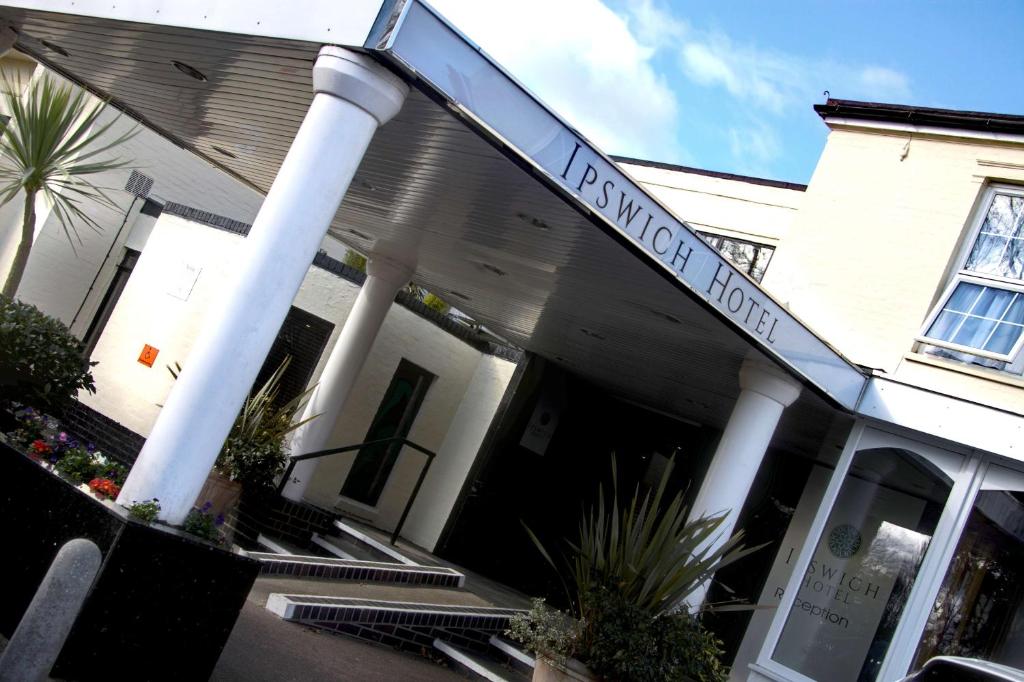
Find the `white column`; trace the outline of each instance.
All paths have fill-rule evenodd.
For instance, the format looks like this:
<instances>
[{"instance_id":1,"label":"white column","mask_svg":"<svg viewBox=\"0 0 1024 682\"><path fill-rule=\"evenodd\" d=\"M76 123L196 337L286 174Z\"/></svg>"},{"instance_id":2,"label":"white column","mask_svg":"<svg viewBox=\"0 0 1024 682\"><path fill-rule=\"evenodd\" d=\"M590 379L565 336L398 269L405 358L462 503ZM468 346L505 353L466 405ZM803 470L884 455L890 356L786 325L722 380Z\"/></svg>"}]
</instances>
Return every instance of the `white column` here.
<instances>
[{"instance_id":1,"label":"white column","mask_svg":"<svg viewBox=\"0 0 1024 682\"><path fill-rule=\"evenodd\" d=\"M801 385L775 365L763 360L747 358L743 363L739 373L741 392L734 407L691 511L690 519L726 513L726 517L717 534L704 543L704 547L715 550L733 535L737 520L784 409L797 399L801 390ZM695 608L703 603L708 587L706 583L688 597L686 601Z\"/></svg>"},{"instance_id":2,"label":"white column","mask_svg":"<svg viewBox=\"0 0 1024 682\"><path fill-rule=\"evenodd\" d=\"M398 112L409 89L401 80L368 57L336 47L323 47L313 69L314 98L245 242L243 262L223 296L206 317L205 324L117 501L124 505L156 497L161 502L161 518L172 524L181 523L194 503L338 207L376 129Z\"/></svg>"},{"instance_id":3,"label":"white column","mask_svg":"<svg viewBox=\"0 0 1024 682\"><path fill-rule=\"evenodd\" d=\"M321 374L318 384L302 415L303 420L318 415L311 421L296 430L292 438L292 456L327 449L335 425L399 289L410 281L412 268L390 260L371 257L367 263L367 277L348 316ZM317 459L297 462L282 493L285 497L300 502L318 465Z\"/></svg>"}]
</instances>

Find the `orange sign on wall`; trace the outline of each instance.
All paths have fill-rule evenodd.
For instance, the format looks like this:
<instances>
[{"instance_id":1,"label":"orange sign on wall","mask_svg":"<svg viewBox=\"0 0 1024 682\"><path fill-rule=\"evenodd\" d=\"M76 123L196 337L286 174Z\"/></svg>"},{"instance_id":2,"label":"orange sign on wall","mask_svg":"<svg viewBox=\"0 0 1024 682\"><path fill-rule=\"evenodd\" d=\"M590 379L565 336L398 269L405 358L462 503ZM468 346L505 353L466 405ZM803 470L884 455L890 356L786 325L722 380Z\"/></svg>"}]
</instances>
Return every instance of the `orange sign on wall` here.
<instances>
[{"instance_id":1,"label":"orange sign on wall","mask_svg":"<svg viewBox=\"0 0 1024 682\"><path fill-rule=\"evenodd\" d=\"M139 357L138 362L147 366L148 367L152 367L160 350L148 344L145 344Z\"/></svg>"}]
</instances>

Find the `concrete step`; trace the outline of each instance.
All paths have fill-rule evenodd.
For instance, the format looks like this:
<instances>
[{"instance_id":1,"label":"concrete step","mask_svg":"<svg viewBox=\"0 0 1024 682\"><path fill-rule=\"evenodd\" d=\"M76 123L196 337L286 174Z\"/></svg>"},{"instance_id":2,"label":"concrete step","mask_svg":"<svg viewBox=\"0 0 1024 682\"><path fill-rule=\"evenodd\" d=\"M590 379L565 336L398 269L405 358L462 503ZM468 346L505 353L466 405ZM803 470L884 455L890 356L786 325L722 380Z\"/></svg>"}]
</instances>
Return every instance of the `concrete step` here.
<instances>
[{"instance_id":1,"label":"concrete step","mask_svg":"<svg viewBox=\"0 0 1024 682\"><path fill-rule=\"evenodd\" d=\"M377 550L352 536L336 531L337 534L324 535L314 534L311 539L311 548L317 552L342 558L346 555L357 560L384 562L395 562L394 558L389 554Z\"/></svg>"},{"instance_id":2,"label":"concrete step","mask_svg":"<svg viewBox=\"0 0 1024 682\"><path fill-rule=\"evenodd\" d=\"M523 673L528 677L532 675L536 662L534 656L519 648L519 646L497 635L494 635L489 638L489 643L495 650L491 653L504 662L509 666Z\"/></svg>"},{"instance_id":3,"label":"concrete step","mask_svg":"<svg viewBox=\"0 0 1024 682\"><path fill-rule=\"evenodd\" d=\"M465 650L486 654L492 647L489 643L489 637L506 631L510 618L519 610L461 604L444 604L315 595L272 593L267 596L266 608L282 619L396 647L419 651L433 648L435 640L439 639Z\"/></svg>"},{"instance_id":4,"label":"concrete step","mask_svg":"<svg viewBox=\"0 0 1024 682\"><path fill-rule=\"evenodd\" d=\"M503 663L481 654L465 650L441 639L435 639L434 648L446 657L453 667L464 672L471 678L486 680L490 682L529 682L532 675L510 667L507 663Z\"/></svg>"},{"instance_id":5,"label":"concrete step","mask_svg":"<svg viewBox=\"0 0 1024 682\"><path fill-rule=\"evenodd\" d=\"M261 574L330 580L342 580L460 588L464 586L465 576L453 569L442 567L413 566L390 562L372 562L348 559L289 554L249 552L248 556L261 562Z\"/></svg>"},{"instance_id":6,"label":"concrete step","mask_svg":"<svg viewBox=\"0 0 1024 682\"><path fill-rule=\"evenodd\" d=\"M313 533L311 537L311 542L320 549L338 558L352 560L370 560L367 557L360 558L357 554L342 548L339 542L330 538L323 536L318 533Z\"/></svg>"},{"instance_id":7,"label":"concrete step","mask_svg":"<svg viewBox=\"0 0 1024 682\"><path fill-rule=\"evenodd\" d=\"M390 560L410 565L417 565L416 561L410 558L389 543L380 532L376 532L349 520L335 519L333 526L343 540L356 543L376 553L382 554Z\"/></svg>"}]
</instances>

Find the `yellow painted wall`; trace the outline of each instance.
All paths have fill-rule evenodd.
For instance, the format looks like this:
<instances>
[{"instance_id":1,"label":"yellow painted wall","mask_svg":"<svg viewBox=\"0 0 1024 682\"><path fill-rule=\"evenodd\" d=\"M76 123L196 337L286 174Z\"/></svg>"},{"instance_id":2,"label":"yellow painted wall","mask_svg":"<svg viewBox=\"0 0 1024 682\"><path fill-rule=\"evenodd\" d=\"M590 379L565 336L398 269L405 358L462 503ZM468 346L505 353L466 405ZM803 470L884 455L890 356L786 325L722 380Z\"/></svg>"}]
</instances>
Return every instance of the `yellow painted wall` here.
<instances>
[{"instance_id":1,"label":"yellow painted wall","mask_svg":"<svg viewBox=\"0 0 1024 682\"><path fill-rule=\"evenodd\" d=\"M799 210L764 279L764 286L824 338L857 363L876 368L902 381L1024 414L1024 381L972 366L916 356L914 340L931 309L946 286L964 240L970 238L971 218L983 191L992 182L1024 183L1024 141L996 140L863 129L834 125Z\"/></svg>"}]
</instances>

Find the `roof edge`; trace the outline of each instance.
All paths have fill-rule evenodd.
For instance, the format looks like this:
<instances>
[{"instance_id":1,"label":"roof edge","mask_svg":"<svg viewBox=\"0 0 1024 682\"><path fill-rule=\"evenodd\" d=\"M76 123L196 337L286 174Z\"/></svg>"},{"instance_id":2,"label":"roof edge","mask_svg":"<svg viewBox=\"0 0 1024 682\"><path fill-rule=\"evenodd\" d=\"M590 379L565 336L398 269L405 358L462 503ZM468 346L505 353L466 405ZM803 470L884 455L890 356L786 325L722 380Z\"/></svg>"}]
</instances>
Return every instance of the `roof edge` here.
<instances>
[{"instance_id":1,"label":"roof edge","mask_svg":"<svg viewBox=\"0 0 1024 682\"><path fill-rule=\"evenodd\" d=\"M661 162L616 155L608 155L612 160L621 163L681 172L722 179L797 191L806 191L808 185L798 183L730 173Z\"/></svg>"},{"instance_id":2,"label":"roof edge","mask_svg":"<svg viewBox=\"0 0 1024 682\"><path fill-rule=\"evenodd\" d=\"M815 111L826 123L830 117L840 117L848 119L909 124L994 133L1024 134L1024 116L1020 115L969 111L837 99L829 98L826 103L813 105Z\"/></svg>"}]
</instances>

